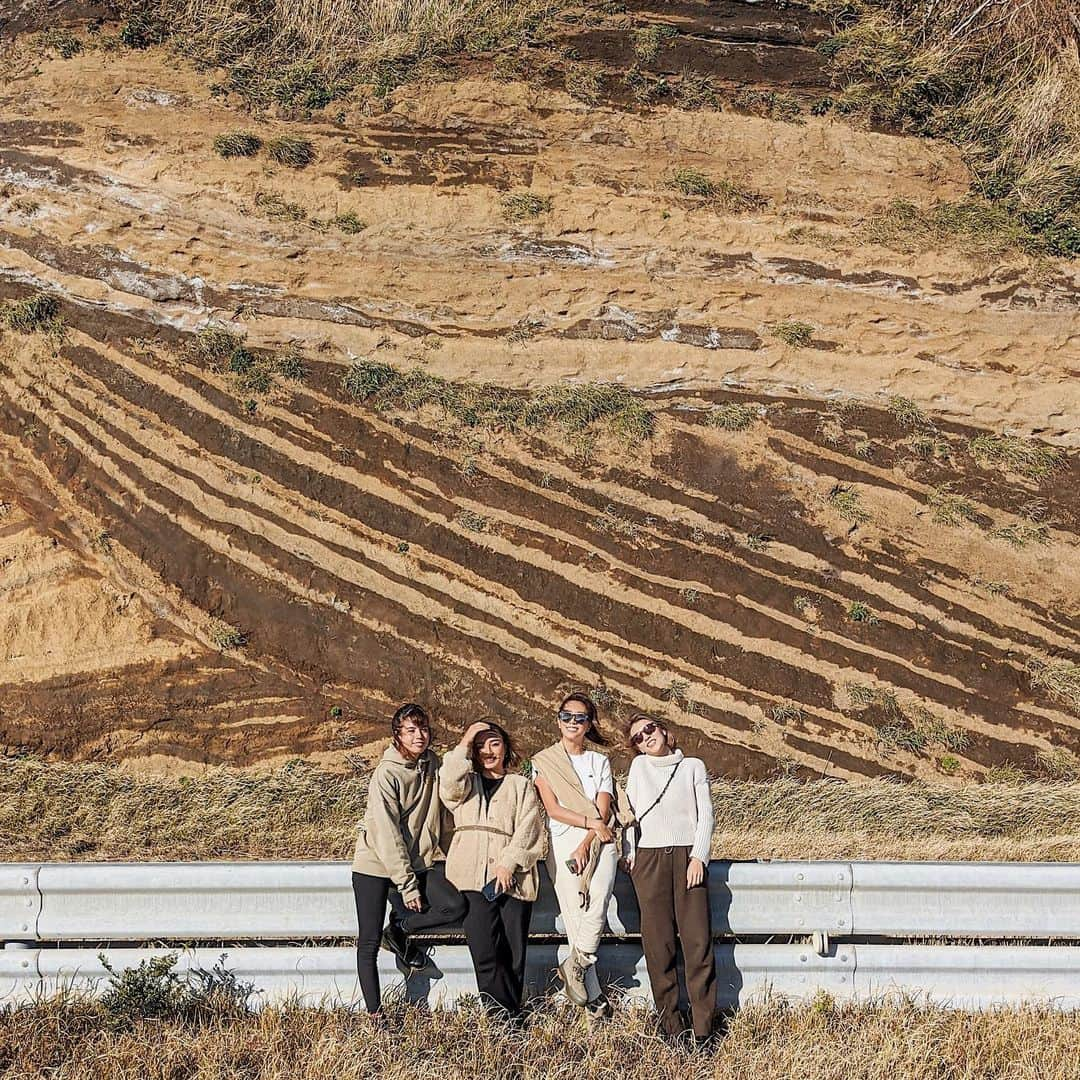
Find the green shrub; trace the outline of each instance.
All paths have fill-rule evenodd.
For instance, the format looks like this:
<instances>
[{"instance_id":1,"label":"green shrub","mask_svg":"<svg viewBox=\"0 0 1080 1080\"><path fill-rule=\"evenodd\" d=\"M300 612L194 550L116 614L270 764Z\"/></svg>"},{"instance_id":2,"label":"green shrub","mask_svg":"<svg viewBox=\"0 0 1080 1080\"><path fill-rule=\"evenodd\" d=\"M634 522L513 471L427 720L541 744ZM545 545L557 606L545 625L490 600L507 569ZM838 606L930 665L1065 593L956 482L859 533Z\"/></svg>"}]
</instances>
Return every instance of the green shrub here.
<instances>
[{"instance_id":1,"label":"green shrub","mask_svg":"<svg viewBox=\"0 0 1080 1080\"><path fill-rule=\"evenodd\" d=\"M64 59L70 59L82 52L83 48L82 41L66 28L52 28L41 33L37 37L37 42L44 51L55 52Z\"/></svg>"},{"instance_id":2,"label":"green shrub","mask_svg":"<svg viewBox=\"0 0 1080 1080\"><path fill-rule=\"evenodd\" d=\"M813 339L814 325L796 320L789 320L770 324L768 328L770 334L790 346L803 348L810 345Z\"/></svg>"},{"instance_id":3,"label":"green shrub","mask_svg":"<svg viewBox=\"0 0 1080 1080\"><path fill-rule=\"evenodd\" d=\"M356 213L350 211L336 216L332 219L335 226L341 231L349 235L357 235L367 228L366 223L358 217Z\"/></svg>"},{"instance_id":4,"label":"green shrub","mask_svg":"<svg viewBox=\"0 0 1080 1080\"><path fill-rule=\"evenodd\" d=\"M551 211L553 204L552 198L548 196L540 196L530 192L516 192L502 196L501 203L504 215L508 220L518 221L536 217L543 213L547 213Z\"/></svg>"},{"instance_id":5,"label":"green shrub","mask_svg":"<svg viewBox=\"0 0 1080 1080\"><path fill-rule=\"evenodd\" d=\"M256 134L249 132L221 133L215 137L213 144L215 150L222 158L239 157L250 157L255 155L262 146L262 141Z\"/></svg>"},{"instance_id":6,"label":"green shrub","mask_svg":"<svg viewBox=\"0 0 1080 1080\"><path fill-rule=\"evenodd\" d=\"M438 407L462 426L517 431L542 429L553 425L575 435L604 422L612 432L631 441L646 441L654 432L655 418L646 405L627 388L610 383L558 384L526 394L490 384L452 382L421 370L403 372L384 362L361 358L353 363L341 379L343 392L378 409L414 411L426 407Z\"/></svg>"},{"instance_id":7,"label":"green shrub","mask_svg":"<svg viewBox=\"0 0 1080 1080\"><path fill-rule=\"evenodd\" d=\"M742 431L748 429L759 417L758 410L753 406L739 402L723 402L710 409L705 421L708 426L730 431Z\"/></svg>"},{"instance_id":8,"label":"green shrub","mask_svg":"<svg viewBox=\"0 0 1080 1080\"><path fill-rule=\"evenodd\" d=\"M310 140L301 137L291 136L280 136L267 142L266 151L271 158L280 164L299 169L311 164L315 159L314 147Z\"/></svg>"},{"instance_id":9,"label":"green shrub","mask_svg":"<svg viewBox=\"0 0 1080 1080\"><path fill-rule=\"evenodd\" d=\"M108 974L107 985L98 1002L109 1027L127 1029L142 1021L178 1020L197 1023L235 1018L248 1012L250 999L255 993L254 984L241 982L234 973L224 968L224 954L209 971L195 968L183 978L174 970L179 956L175 953L151 957L118 972L103 953L98 956Z\"/></svg>"},{"instance_id":10,"label":"green shrub","mask_svg":"<svg viewBox=\"0 0 1080 1080\"><path fill-rule=\"evenodd\" d=\"M3 324L7 329L25 334L34 333L54 333L63 328L63 322L60 316L60 302L56 296L43 292L38 292L22 300L8 303L0 312Z\"/></svg>"},{"instance_id":11,"label":"green shrub","mask_svg":"<svg viewBox=\"0 0 1080 1080\"><path fill-rule=\"evenodd\" d=\"M860 601L852 601L847 608L847 615L850 620L854 622L864 623L868 625L876 625L879 621L878 617L874 611L866 604Z\"/></svg>"}]
</instances>

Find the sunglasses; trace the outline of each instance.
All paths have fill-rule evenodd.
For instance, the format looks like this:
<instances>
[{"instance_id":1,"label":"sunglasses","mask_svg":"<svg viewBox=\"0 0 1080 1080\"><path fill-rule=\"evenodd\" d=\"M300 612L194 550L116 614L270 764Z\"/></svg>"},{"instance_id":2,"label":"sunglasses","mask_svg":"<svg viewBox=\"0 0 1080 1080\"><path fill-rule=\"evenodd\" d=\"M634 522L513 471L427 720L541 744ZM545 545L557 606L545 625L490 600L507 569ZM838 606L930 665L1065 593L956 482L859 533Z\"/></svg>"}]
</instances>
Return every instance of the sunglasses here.
<instances>
[{"instance_id":1,"label":"sunglasses","mask_svg":"<svg viewBox=\"0 0 1080 1080\"><path fill-rule=\"evenodd\" d=\"M564 710L557 713L558 721L564 724L574 724L583 725L589 723L589 718L587 713L577 713Z\"/></svg>"},{"instance_id":2,"label":"sunglasses","mask_svg":"<svg viewBox=\"0 0 1080 1080\"><path fill-rule=\"evenodd\" d=\"M644 739L652 735L660 726L654 722L648 722L642 729L631 737L631 743L635 746L640 746Z\"/></svg>"}]
</instances>

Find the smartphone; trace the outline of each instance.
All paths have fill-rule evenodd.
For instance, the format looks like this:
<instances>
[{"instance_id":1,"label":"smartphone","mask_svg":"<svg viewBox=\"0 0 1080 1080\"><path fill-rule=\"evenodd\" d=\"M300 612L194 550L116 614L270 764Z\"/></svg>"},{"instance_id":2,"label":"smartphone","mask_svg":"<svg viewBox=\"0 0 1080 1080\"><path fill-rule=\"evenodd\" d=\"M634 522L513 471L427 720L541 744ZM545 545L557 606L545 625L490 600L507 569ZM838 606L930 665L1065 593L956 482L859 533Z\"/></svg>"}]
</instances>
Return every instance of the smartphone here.
<instances>
[{"instance_id":1,"label":"smartphone","mask_svg":"<svg viewBox=\"0 0 1080 1080\"><path fill-rule=\"evenodd\" d=\"M497 892L497 881L493 878L485 884L481 891L481 895L489 902L494 902L499 894Z\"/></svg>"},{"instance_id":2,"label":"smartphone","mask_svg":"<svg viewBox=\"0 0 1080 1080\"><path fill-rule=\"evenodd\" d=\"M576 859L573 858L566 860L566 865L570 871L576 875L580 875L580 871Z\"/></svg>"}]
</instances>

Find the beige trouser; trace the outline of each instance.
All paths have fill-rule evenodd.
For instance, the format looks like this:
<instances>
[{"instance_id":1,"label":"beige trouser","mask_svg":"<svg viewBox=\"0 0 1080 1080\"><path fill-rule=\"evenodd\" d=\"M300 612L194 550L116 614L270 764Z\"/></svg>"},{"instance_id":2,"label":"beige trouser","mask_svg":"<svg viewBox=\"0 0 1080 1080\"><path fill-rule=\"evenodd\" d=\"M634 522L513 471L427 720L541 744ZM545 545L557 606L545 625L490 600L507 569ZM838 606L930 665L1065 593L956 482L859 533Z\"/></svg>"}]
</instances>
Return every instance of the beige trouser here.
<instances>
[{"instance_id":1,"label":"beige trouser","mask_svg":"<svg viewBox=\"0 0 1080 1080\"><path fill-rule=\"evenodd\" d=\"M548 847L547 868L555 889L569 944L575 949L583 963L589 965L584 978L590 1000L597 998L602 990L594 968L599 942L605 928L608 905L614 886L618 859L615 843L602 845L589 890L589 906L581 908L577 876L565 864L587 834L587 830L572 826L562 834L552 835Z\"/></svg>"}]
</instances>

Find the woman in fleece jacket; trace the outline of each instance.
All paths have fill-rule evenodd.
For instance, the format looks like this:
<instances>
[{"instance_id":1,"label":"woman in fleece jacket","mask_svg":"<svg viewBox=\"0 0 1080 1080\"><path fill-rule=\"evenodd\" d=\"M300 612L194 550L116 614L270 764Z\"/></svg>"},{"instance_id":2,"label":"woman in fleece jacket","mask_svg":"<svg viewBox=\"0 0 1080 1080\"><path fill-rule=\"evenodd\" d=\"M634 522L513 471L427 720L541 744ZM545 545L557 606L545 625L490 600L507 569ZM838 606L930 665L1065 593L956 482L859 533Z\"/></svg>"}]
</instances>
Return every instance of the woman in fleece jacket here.
<instances>
[{"instance_id":1,"label":"woman in fleece jacket","mask_svg":"<svg viewBox=\"0 0 1080 1080\"><path fill-rule=\"evenodd\" d=\"M440 773L440 794L444 805L453 813L454 829L446 864L447 877L462 893L468 906L463 924L481 998L488 1010L514 1019L520 1014L524 983L526 948L533 903L538 891L537 861L543 856L544 830L540 806L533 784L524 776L506 771L518 762L509 734L496 722L487 720L471 724L456 747L446 755Z\"/></svg>"},{"instance_id":2,"label":"woman in fleece jacket","mask_svg":"<svg viewBox=\"0 0 1080 1080\"><path fill-rule=\"evenodd\" d=\"M681 1038L688 1025L678 1009L679 990L676 967L676 947L681 943L693 1034L698 1043L706 1041L712 1033L716 995L716 985L708 890L708 866L713 826L713 812L707 775L701 759L683 757L662 724L642 713L631 717L625 730L630 748L637 754L630 766L626 790L637 824L624 832L624 855L639 902L643 948L654 998L663 1029L669 1037Z\"/></svg>"},{"instance_id":3,"label":"woman in fleece jacket","mask_svg":"<svg viewBox=\"0 0 1080 1080\"><path fill-rule=\"evenodd\" d=\"M381 1019L381 999L377 963L379 943L395 954L406 968L418 970L427 965L429 957L410 940L410 934L460 923L466 907L463 897L447 880L443 863L434 861L441 856L442 808L438 794L439 757L430 749L430 720L421 706L411 703L400 706L391 719L391 741L370 780L366 812L359 829L354 857L352 879L358 919L357 958L358 979L369 1014ZM389 924L383 929L388 897L392 908Z\"/></svg>"}]
</instances>

